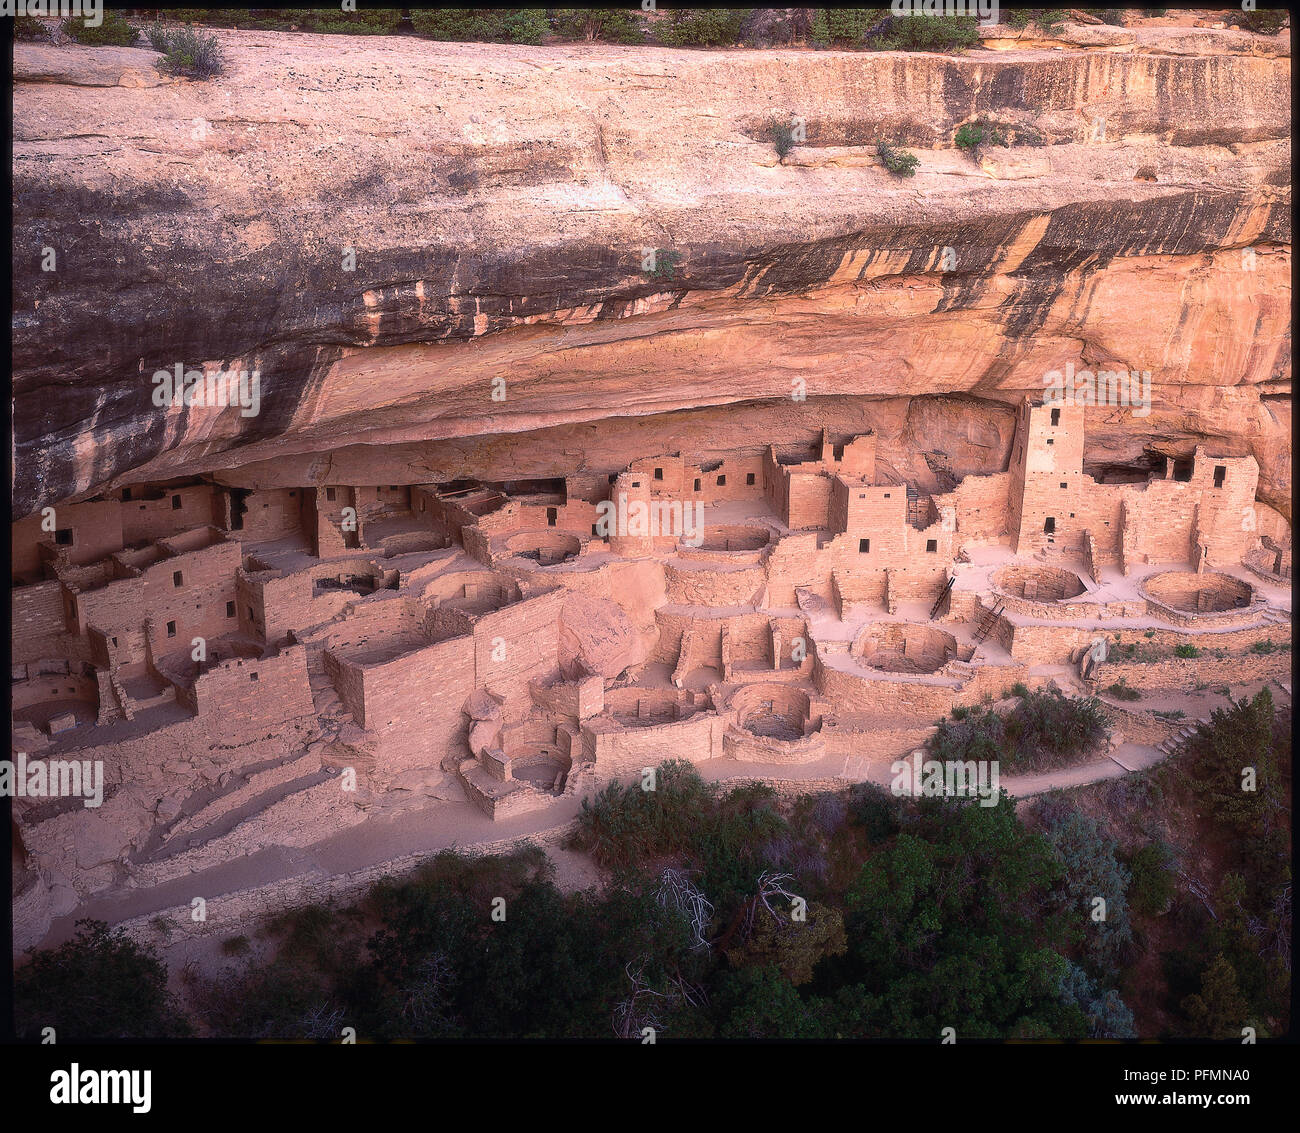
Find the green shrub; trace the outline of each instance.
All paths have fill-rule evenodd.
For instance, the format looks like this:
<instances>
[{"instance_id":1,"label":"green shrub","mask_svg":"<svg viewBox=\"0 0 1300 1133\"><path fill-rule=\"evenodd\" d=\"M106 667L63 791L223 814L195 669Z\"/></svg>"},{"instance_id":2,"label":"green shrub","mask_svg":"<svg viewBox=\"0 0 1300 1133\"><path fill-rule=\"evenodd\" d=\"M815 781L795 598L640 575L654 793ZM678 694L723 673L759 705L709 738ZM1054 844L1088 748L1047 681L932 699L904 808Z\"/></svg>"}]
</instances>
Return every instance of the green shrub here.
<instances>
[{"instance_id":1,"label":"green shrub","mask_svg":"<svg viewBox=\"0 0 1300 1133\"><path fill-rule=\"evenodd\" d=\"M1082 946L1084 954L1095 971L1111 972L1117 967L1132 939L1126 896L1131 880L1129 870L1117 859L1115 842L1098 821L1080 810L1057 791L1038 800L1034 810L1044 829L1044 835L1064 869L1056 892L1066 916L1070 933ZM1090 915L1099 896L1105 900L1105 918L1095 922Z\"/></svg>"},{"instance_id":2,"label":"green shrub","mask_svg":"<svg viewBox=\"0 0 1300 1133\"><path fill-rule=\"evenodd\" d=\"M1175 874L1173 870L1174 859L1172 849L1162 841L1154 841L1142 847L1133 854L1129 866L1132 877L1129 889L1130 903L1135 910L1144 915L1159 915L1167 909L1175 893Z\"/></svg>"},{"instance_id":3,"label":"green shrub","mask_svg":"<svg viewBox=\"0 0 1300 1133\"><path fill-rule=\"evenodd\" d=\"M1066 14L1063 10L1025 9L1010 9L1002 8L1002 22L1011 28L1022 29L1034 22L1043 30L1054 33L1059 30L1064 21Z\"/></svg>"},{"instance_id":4,"label":"green shrub","mask_svg":"<svg viewBox=\"0 0 1300 1133\"><path fill-rule=\"evenodd\" d=\"M1141 698L1141 692L1127 685L1126 680L1123 678L1107 687L1106 692L1116 699L1128 701L1135 701Z\"/></svg>"},{"instance_id":5,"label":"green shrub","mask_svg":"<svg viewBox=\"0 0 1300 1133\"><path fill-rule=\"evenodd\" d=\"M16 16L14 23L13 35L16 40L29 41L47 41L51 38L49 30L42 20L31 16Z\"/></svg>"},{"instance_id":6,"label":"green shrub","mask_svg":"<svg viewBox=\"0 0 1300 1133\"><path fill-rule=\"evenodd\" d=\"M135 43L139 35L138 30L119 14L105 10L102 15L102 23L97 27L88 26L81 18L72 17L64 20L60 26L61 30L75 42L85 45L107 45L130 46Z\"/></svg>"},{"instance_id":7,"label":"green shrub","mask_svg":"<svg viewBox=\"0 0 1300 1133\"><path fill-rule=\"evenodd\" d=\"M1116 26L1123 26L1123 10L1106 8L1086 8L1082 11L1099 19L1106 24Z\"/></svg>"},{"instance_id":8,"label":"green shrub","mask_svg":"<svg viewBox=\"0 0 1300 1133\"><path fill-rule=\"evenodd\" d=\"M954 135L954 144L972 156L984 145L1006 146L1008 142L996 124L981 120L960 125Z\"/></svg>"},{"instance_id":9,"label":"green shrub","mask_svg":"<svg viewBox=\"0 0 1300 1133\"><path fill-rule=\"evenodd\" d=\"M1091 751L1104 738L1106 730L1096 699L1077 700L1066 697L1057 689L1033 693L1019 685L1020 704L1004 717L991 709L975 710L964 720L940 721L937 731L925 743L934 758L943 761L1000 761L1008 769L1036 769L1058 765Z\"/></svg>"},{"instance_id":10,"label":"green shrub","mask_svg":"<svg viewBox=\"0 0 1300 1133\"><path fill-rule=\"evenodd\" d=\"M539 43L550 27L544 9L411 9L412 25L419 34L442 41Z\"/></svg>"},{"instance_id":11,"label":"green shrub","mask_svg":"<svg viewBox=\"0 0 1300 1133\"><path fill-rule=\"evenodd\" d=\"M654 251L654 266L645 273L651 278L658 280L672 281L676 276L677 269L682 259L682 254L676 250L659 248Z\"/></svg>"},{"instance_id":12,"label":"green shrub","mask_svg":"<svg viewBox=\"0 0 1300 1133\"><path fill-rule=\"evenodd\" d=\"M791 152L795 145L795 134L794 119L792 115L785 118L771 118L767 125L767 135L782 160Z\"/></svg>"},{"instance_id":13,"label":"green shrub","mask_svg":"<svg viewBox=\"0 0 1300 1133\"><path fill-rule=\"evenodd\" d=\"M620 44L642 44L646 39L644 19L640 12L624 9L556 9L554 13L554 24L557 34L567 38L591 41L602 41Z\"/></svg>"},{"instance_id":14,"label":"green shrub","mask_svg":"<svg viewBox=\"0 0 1300 1133\"><path fill-rule=\"evenodd\" d=\"M854 824L862 829L869 843L874 845L884 841L899 831L903 806L902 801L877 784L863 782L852 785L849 794L849 817Z\"/></svg>"},{"instance_id":15,"label":"green shrub","mask_svg":"<svg viewBox=\"0 0 1300 1133\"><path fill-rule=\"evenodd\" d=\"M1188 644L1183 644L1175 647L1174 652L1175 656L1179 658L1195 658L1199 656L1201 651L1198 647Z\"/></svg>"},{"instance_id":16,"label":"green shrub","mask_svg":"<svg viewBox=\"0 0 1300 1133\"><path fill-rule=\"evenodd\" d=\"M1270 639L1264 639L1253 643L1250 647L1251 652L1257 654L1270 654L1276 651L1278 647L1276 643Z\"/></svg>"},{"instance_id":17,"label":"green shrub","mask_svg":"<svg viewBox=\"0 0 1300 1133\"><path fill-rule=\"evenodd\" d=\"M810 38L815 45L823 47L830 46L842 47L859 46L863 43L866 34L888 14L888 9L822 9L815 10Z\"/></svg>"},{"instance_id":18,"label":"green shrub","mask_svg":"<svg viewBox=\"0 0 1300 1133\"><path fill-rule=\"evenodd\" d=\"M1250 31L1261 34L1274 35L1286 25L1289 15L1286 9L1258 9L1254 11L1243 11L1237 14L1237 21L1240 26Z\"/></svg>"},{"instance_id":19,"label":"green shrub","mask_svg":"<svg viewBox=\"0 0 1300 1133\"><path fill-rule=\"evenodd\" d=\"M979 44L978 20L974 17L951 16L907 15L890 17L878 34L874 34L867 40L879 49L923 51L959 51Z\"/></svg>"},{"instance_id":20,"label":"green shrub","mask_svg":"<svg viewBox=\"0 0 1300 1133\"><path fill-rule=\"evenodd\" d=\"M915 170L919 163L919 158L910 152L890 145L883 142L877 142L877 152L885 169L892 174L904 178L914 176Z\"/></svg>"},{"instance_id":21,"label":"green shrub","mask_svg":"<svg viewBox=\"0 0 1300 1133\"><path fill-rule=\"evenodd\" d=\"M359 9L353 13L335 9L306 9L297 13L301 30L317 33L366 35L371 34L381 35L393 33L402 21L402 9Z\"/></svg>"},{"instance_id":22,"label":"green shrub","mask_svg":"<svg viewBox=\"0 0 1300 1133\"><path fill-rule=\"evenodd\" d=\"M222 74L225 70L225 60L215 35L201 35L188 24L174 32L165 31L156 25L149 29L149 42L165 56L158 64L159 69L171 74L186 76L203 80Z\"/></svg>"},{"instance_id":23,"label":"green shrub","mask_svg":"<svg viewBox=\"0 0 1300 1133\"><path fill-rule=\"evenodd\" d=\"M78 920L76 936L55 949L31 952L31 962L14 973L14 1023L20 1036L35 1039L44 1027L54 1027L58 1041L122 1038L159 1038L183 1036L190 1032L167 987L167 968L151 947L140 945L120 931L110 932L104 921Z\"/></svg>"},{"instance_id":24,"label":"green shrub","mask_svg":"<svg viewBox=\"0 0 1300 1133\"><path fill-rule=\"evenodd\" d=\"M753 9L702 8L698 9L676 9L666 20L661 20L656 30L661 42L669 46L730 46L737 43L741 26Z\"/></svg>"}]
</instances>

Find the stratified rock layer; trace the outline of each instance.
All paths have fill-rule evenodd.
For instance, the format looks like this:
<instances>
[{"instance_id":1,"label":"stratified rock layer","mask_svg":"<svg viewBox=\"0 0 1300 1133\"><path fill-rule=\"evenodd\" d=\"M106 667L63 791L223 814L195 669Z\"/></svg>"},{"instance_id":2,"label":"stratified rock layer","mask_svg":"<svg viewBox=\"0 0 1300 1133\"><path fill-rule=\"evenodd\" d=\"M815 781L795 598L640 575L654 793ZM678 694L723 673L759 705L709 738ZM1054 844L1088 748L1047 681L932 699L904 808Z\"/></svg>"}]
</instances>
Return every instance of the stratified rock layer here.
<instances>
[{"instance_id":1,"label":"stratified rock layer","mask_svg":"<svg viewBox=\"0 0 1300 1133\"><path fill-rule=\"evenodd\" d=\"M1151 414L1101 408L1089 414L1090 461L1131 471L1204 443L1260 461L1260 497L1289 515L1289 54L1286 40L1189 29L1131 31L1096 48L1010 45L953 58L922 54L502 46L221 31L230 70L214 82L158 81L148 49L15 47L15 507L18 514L120 483L211 471L230 484L370 483L615 471L637 452L807 446L825 424L842 433L877 431L880 461L923 484L942 466L957 474L1005 468L1016 400L1068 362L1152 372ZM261 413L152 405L152 373L177 365L260 370ZM971 158L952 147L954 128L977 117L998 120L1017 145ZM890 178L874 154L878 138L909 144L922 160L912 180ZM802 117L807 139L781 162L766 137L770 119Z\"/></svg>"}]
</instances>

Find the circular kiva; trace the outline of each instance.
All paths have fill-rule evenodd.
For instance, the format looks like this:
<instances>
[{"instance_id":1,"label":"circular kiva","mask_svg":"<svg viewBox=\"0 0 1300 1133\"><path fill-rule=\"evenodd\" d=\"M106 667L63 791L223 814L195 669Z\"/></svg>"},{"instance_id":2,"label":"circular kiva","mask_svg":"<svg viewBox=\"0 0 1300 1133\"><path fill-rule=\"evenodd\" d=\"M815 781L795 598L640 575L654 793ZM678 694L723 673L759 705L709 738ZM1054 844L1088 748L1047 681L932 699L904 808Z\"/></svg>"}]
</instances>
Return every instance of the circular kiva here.
<instances>
[{"instance_id":1,"label":"circular kiva","mask_svg":"<svg viewBox=\"0 0 1300 1133\"><path fill-rule=\"evenodd\" d=\"M866 667L885 672L905 674L923 674L936 672L957 655L957 640L950 634L936 627L909 623L871 623L861 631L851 647L851 652Z\"/></svg>"}]
</instances>

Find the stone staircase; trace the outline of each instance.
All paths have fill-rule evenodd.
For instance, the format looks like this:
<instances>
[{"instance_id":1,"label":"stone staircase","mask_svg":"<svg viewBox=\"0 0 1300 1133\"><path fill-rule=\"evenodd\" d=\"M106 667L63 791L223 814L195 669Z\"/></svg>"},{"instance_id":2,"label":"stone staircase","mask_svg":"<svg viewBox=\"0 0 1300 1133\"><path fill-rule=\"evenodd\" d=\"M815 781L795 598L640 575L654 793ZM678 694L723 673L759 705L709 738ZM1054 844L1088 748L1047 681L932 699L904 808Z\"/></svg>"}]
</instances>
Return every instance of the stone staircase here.
<instances>
[{"instance_id":1,"label":"stone staircase","mask_svg":"<svg viewBox=\"0 0 1300 1133\"><path fill-rule=\"evenodd\" d=\"M1195 723L1182 726L1177 733L1159 744L1158 749L1171 756L1181 751L1198 731L1198 726L1208 726L1211 722L1210 717L1201 717Z\"/></svg>"}]
</instances>

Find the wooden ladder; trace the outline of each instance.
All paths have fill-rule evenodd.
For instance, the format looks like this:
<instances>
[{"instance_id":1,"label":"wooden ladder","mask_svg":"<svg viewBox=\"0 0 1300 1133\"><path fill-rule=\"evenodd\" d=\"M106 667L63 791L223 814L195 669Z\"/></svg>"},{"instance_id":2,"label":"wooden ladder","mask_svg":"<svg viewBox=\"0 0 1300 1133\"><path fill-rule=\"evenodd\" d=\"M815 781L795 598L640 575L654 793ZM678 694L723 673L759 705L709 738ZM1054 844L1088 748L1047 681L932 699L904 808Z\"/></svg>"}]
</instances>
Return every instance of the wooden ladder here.
<instances>
[{"instance_id":1,"label":"wooden ladder","mask_svg":"<svg viewBox=\"0 0 1300 1133\"><path fill-rule=\"evenodd\" d=\"M973 642L977 645L983 642L992 630L1003 609L1003 602L1000 597L993 607L986 610L973 636Z\"/></svg>"},{"instance_id":2,"label":"wooden ladder","mask_svg":"<svg viewBox=\"0 0 1300 1133\"><path fill-rule=\"evenodd\" d=\"M935 601L931 608L928 617L932 621L951 590L955 581L955 575L950 575L947 580L940 594Z\"/></svg>"}]
</instances>

